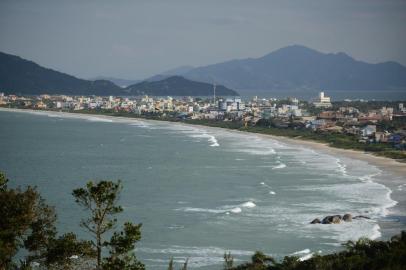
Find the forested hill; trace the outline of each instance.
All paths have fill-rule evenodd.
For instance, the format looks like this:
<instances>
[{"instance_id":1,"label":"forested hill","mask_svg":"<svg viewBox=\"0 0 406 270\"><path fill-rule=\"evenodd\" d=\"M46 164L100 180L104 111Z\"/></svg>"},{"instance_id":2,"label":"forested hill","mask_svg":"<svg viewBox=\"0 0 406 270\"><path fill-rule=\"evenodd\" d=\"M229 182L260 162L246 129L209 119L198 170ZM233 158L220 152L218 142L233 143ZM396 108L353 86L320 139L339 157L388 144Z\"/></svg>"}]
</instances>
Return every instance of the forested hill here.
<instances>
[{"instance_id":1,"label":"forested hill","mask_svg":"<svg viewBox=\"0 0 406 270\"><path fill-rule=\"evenodd\" d=\"M120 95L125 94L122 88L107 80L97 80L93 81L81 79L75 77L67 74L43 67L35 63L16 56L0 52L0 91L9 94L57 94L80 95Z\"/></svg>"},{"instance_id":2,"label":"forested hill","mask_svg":"<svg viewBox=\"0 0 406 270\"><path fill-rule=\"evenodd\" d=\"M130 86L125 89L129 94L134 95L140 95L167 96L213 96L213 85L208 83L193 81L184 78L180 76L173 76L159 81L145 81ZM216 95L223 96L240 96L237 92L221 85L216 85Z\"/></svg>"}]
</instances>

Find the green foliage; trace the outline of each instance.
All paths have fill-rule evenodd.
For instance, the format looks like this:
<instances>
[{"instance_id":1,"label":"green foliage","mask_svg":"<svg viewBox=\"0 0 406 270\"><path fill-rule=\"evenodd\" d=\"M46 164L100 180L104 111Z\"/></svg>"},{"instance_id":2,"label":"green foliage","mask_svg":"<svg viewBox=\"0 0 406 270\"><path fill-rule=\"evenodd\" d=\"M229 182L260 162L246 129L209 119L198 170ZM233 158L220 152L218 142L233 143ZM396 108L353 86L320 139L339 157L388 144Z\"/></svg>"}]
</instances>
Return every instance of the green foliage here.
<instances>
[{"instance_id":1,"label":"green foliage","mask_svg":"<svg viewBox=\"0 0 406 270\"><path fill-rule=\"evenodd\" d=\"M7 186L8 180L4 174L0 172L0 269L12 269L16 267L20 269L31 269L30 265L33 261L43 267L54 269L68 269L72 263L71 256L78 256L79 259L95 257L89 241L79 241L73 233L68 233L56 239L57 232L55 227L56 217L53 207L48 206L35 188L27 187L24 191L20 188L12 189ZM25 249L27 256L18 263L13 262L13 258L21 248Z\"/></svg>"},{"instance_id":2,"label":"green foliage","mask_svg":"<svg viewBox=\"0 0 406 270\"><path fill-rule=\"evenodd\" d=\"M117 203L119 193L122 188L120 180L116 183L109 181L102 181L95 183L89 181L84 188L75 189L72 193L75 198L76 202L90 212L90 217L81 221L81 226L88 230L94 237L97 243L93 242L97 252L97 265L100 270L101 266L101 254L103 243L102 235L112 229L117 222L117 219L113 216L123 211L122 207L116 205Z\"/></svg>"},{"instance_id":3,"label":"green foliage","mask_svg":"<svg viewBox=\"0 0 406 270\"><path fill-rule=\"evenodd\" d=\"M263 253L257 250L251 258L251 262L236 266L237 267L229 268L232 270L263 270L270 269L271 266L276 264L276 262L272 257L268 256Z\"/></svg>"},{"instance_id":4,"label":"green foliage","mask_svg":"<svg viewBox=\"0 0 406 270\"><path fill-rule=\"evenodd\" d=\"M133 252L135 248L135 243L140 240L141 236L140 228L141 224L135 225L130 222L125 222L123 231L119 232L114 232L109 242L103 240L103 235L114 227L117 222L115 215L123 211L122 207L117 205L120 192L122 188L121 182L103 181L96 183L89 181L84 188L75 189L72 193L76 200L76 202L90 212L90 217L81 221L81 225L91 233L97 242L92 242L96 249L97 261L97 269L114 270L114 269L135 270L142 270L145 268L143 264L137 260ZM109 249L109 256L102 259L102 248L105 247Z\"/></svg>"},{"instance_id":5,"label":"green foliage","mask_svg":"<svg viewBox=\"0 0 406 270\"><path fill-rule=\"evenodd\" d=\"M248 263L242 264L230 269L237 270L349 270L398 270L405 269L406 263L406 232L403 231L401 234L394 237L389 241L375 241L363 238L355 242L351 242L346 243L346 250L341 252L322 256L317 255L305 261L300 261L297 257L287 256L279 263L260 252L256 252L252 257L252 261Z\"/></svg>"},{"instance_id":6,"label":"green foliage","mask_svg":"<svg viewBox=\"0 0 406 270\"><path fill-rule=\"evenodd\" d=\"M50 268L55 269L59 268L62 269L70 269L72 265L83 264L83 260L89 260L95 257L95 252L92 246L90 241L77 240L75 233L68 233L61 236L57 239L52 239L48 247L45 259L45 265Z\"/></svg>"},{"instance_id":7,"label":"green foliage","mask_svg":"<svg viewBox=\"0 0 406 270\"><path fill-rule=\"evenodd\" d=\"M47 205L35 188L27 187L24 191L20 188L12 189L7 186L8 178L0 171L0 265L0 269L9 269L13 264L12 259L20 248L25 248L29 253L28 261L34 258L42 258L46 251L46 247L51 239L55 236L56 232L54 224L56 217L53 208Z\"/></svg>"},{"instance_id":8,"label":"green foliage","mask_svg":"<svg viewBox=\"0 0 406 270\"><path fill-rule=\"evenodd\" d=\"M135 270L141 270L145 269L144 265L136 259L133 251L135 248L135 243L141 239L141 231L140 233L141 224L135 225L127 221L124 225L124 230L120 232L115 232L111 238L110 242L104 244L109 246L110 250L109 252L110 256L105 258L102 265L103 269L110 270L116 269Z\"/></svg>"},{"instance_id":9,"label":"green foliage","mask_svg":"<svg viewBox=\"0 0 406 270\"><path fill-rule=\"evenodd\" d=\"M36 214L36 218L31 222L30 229L31 233L24 241L24 247L32 254L28 256L28 262L35 260L39 262L43 261L44 257L46 257L48 252L49 246L56 236L57 232L55 226L56 219L56 215L53 208L45 204L45 200L40 197L38 197L34 204Z\"/></svg>"},{"instance_id":10,"label":"green foliage","mask_svg":"<svg viewBox=\"0 0 406 270\"><path fill-rule=\"evenodd\" d=\"M9 181L6 177L6 175L4 173L0 172L0 191L5 191L7 188L7 184Z\"/></svg>"}]
</instances>

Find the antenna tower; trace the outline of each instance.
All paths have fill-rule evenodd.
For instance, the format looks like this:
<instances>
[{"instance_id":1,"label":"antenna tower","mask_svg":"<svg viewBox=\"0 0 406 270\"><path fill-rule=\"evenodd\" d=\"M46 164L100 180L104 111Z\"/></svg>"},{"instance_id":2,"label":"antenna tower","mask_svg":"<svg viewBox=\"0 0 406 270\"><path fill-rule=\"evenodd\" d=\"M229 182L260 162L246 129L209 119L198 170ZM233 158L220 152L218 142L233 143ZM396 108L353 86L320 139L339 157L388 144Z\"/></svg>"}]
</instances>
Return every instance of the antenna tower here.
<instances>
[{"instance_id":1,"label":"antenna tower","mask_svg":"<svg viewBox=\"0 0 406 270\"><path fill-rule=\"evenodd\" d=\"M213 84L213 102L215 106L216 100L216 85L214 81Z\"/></svg>"}]
</instances>

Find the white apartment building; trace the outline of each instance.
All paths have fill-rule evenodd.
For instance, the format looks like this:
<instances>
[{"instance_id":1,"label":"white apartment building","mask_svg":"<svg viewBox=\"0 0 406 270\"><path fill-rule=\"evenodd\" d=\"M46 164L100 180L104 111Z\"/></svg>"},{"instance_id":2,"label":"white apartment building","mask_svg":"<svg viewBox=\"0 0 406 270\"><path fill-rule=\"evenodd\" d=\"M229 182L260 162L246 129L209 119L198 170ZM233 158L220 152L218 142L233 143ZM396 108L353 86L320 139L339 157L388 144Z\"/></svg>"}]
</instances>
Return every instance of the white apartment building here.
<instances>
[{"instance_id":1,"label":"white apartment building","mask_svg":"<svg viewBox=\"0 0 406 270\"><path fill-rule=\"evenodd\" d=\"M327 108L332 106L330 97L325 96L324 93L325 92L321 92L320 91L319 96L313 103L314 106L318 108Z\"/></svg>"}]
</instances>

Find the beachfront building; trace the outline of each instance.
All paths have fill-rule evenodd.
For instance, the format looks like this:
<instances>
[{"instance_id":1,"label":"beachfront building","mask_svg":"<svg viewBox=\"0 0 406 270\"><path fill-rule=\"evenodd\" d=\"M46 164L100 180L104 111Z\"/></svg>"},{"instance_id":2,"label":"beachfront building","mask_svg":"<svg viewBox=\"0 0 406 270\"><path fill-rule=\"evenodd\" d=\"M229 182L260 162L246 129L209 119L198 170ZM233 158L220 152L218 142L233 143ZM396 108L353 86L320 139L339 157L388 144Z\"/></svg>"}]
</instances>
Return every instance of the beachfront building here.
<instances>
[{"instance_id":1,"label":"beachfront building","mask_svg":"<svg viewBox=\"0 0 406 270\"><path fill-rule=\"evenodd\" d=\"M330 97L325 96L324 93L325 92L320 92L318 98L317 97L313 103L314 106L318 108L327 108L332 107L331 101Z\"/></svg>"},{"instance_id":2,"label":"beachfront building","mask_svg":"<svg viewBox=\"0 0 406 270\"><path fill-rule=\"evenodd\" d=\"M245 105L242 101L241 98L232 98L234 99L229 98L224 100L222 99L220 99L218 105L219 110L224 111L230 112L231 111L240 111L245 109Z\"/></svg>"},{"instance_id":3,"label":"beachfront building","mask_svg":"<svg viewBox=\"0 0 406 270\"><path fill-rule=\"evenodd\" d=\"M374 135L376 131L376 125L368 125L360 129L361 135L363 137L368 137Z\"/></svg>"}]
</instances>

